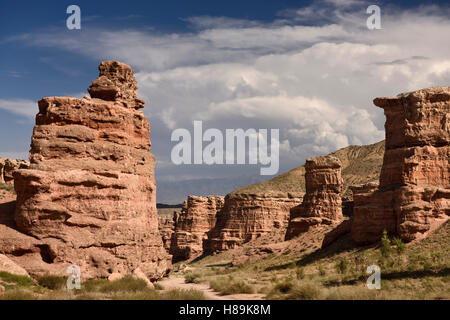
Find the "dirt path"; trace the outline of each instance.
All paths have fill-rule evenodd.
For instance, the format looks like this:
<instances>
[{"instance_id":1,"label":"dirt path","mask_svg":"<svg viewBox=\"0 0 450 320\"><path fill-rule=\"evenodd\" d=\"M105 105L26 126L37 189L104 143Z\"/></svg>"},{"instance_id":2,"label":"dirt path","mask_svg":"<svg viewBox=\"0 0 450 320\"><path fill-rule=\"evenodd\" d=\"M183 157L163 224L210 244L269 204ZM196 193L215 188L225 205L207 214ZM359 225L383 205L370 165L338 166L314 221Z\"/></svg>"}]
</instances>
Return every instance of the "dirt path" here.
<instances>
[{"instance_id":1,"label":"dirt path","mask_svg":"<svg viewBox=\"0 0 450 320\"><path fill-rule=\"evenodd\" d=\"M212 290L209 286L205 284L185 283L184 277L175 275L171 275L170 277L160 281L157 283L163 286L164 290L179 289L184 289L186 290L193 289L201 291L204 293L206 298L210 300L261 300L265 296L262 294L236 294L223 296L216 292Z\"/></svg>"}]
</instances>

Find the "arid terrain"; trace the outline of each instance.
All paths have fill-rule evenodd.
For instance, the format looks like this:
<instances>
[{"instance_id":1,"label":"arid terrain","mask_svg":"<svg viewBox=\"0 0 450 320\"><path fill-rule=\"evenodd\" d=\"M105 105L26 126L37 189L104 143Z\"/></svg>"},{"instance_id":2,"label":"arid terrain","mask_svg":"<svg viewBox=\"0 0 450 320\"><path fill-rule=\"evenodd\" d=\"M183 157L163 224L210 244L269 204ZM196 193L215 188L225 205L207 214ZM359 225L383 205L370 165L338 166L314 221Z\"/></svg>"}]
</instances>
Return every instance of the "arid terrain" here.
<instances>
[{"instance_id":1,"label":"arid terrain","mask_svg":"<svg viewBox=\"0 0 450 320\"><path fill-rule=\"evenodd\" d=\"M376 98L373 103L384 110L386 117L386 140L367 146L350 146L329 154L307 159L305 164L270 180L231 191L228 195L189 196L180 208L156 206L155 158L151 152L150 124L141 110L145 103L137 95L137 84L132 68L117 61L103 61L99 67L99 75L83 98L52 97L39 100L35 127L31 139L30 162L0 158L0 299L94 299L173 300L229 299L246 300L271 299L450 299L450 87L435 87L402 94L389 98ZM380 269L381 288L369 289L367 269L370 265ZM80 288L68 288L74 278L80 272Z\"/></svg>"}]
</instances>

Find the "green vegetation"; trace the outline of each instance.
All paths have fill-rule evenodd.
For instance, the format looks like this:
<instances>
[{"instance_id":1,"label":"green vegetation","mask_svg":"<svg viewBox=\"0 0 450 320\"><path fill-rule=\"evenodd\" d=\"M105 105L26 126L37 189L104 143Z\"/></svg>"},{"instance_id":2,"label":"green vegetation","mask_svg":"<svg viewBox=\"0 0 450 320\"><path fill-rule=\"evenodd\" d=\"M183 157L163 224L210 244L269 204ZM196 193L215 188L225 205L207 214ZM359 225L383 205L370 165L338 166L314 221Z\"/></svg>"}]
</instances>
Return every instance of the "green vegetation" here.
<instances>
[{"instance_id":1,"label":"green vegetation","mask_svg":"<svg viewBox=\"0 0 450 320\"><path fill-rule=\"evenodd\" d=\"M291 250L289 256L282 252L252 259L238 265L230 266L232 255L227 252L205 257L190 264L189 267L195 270L197 282L209 283L212 289L222 293L245 292L246 290L228 290L228 287L241 287L245 284L251 286L254 291L263 294L268 299L372 299L450 299L450 243L448 239L450 235L450 221L425 239L406 245L399 239L389 239L386 231L378 244L364 247L355 247L347 236L324 249ZM365 272L369 265L378 265L381 270L381 290L369 290L366 286L366 281L370 275ZM300 237L297 241L303 241Z\"/></svg>"},{"instance_id":2,"label":"green vegetation","mask_svg":"<svg viewBox=\"0 0 450 320\"><path fill-rule=\"evenodd\" d=\"M185 278L185 283L200 283L201 281L201 274L188 271L184 276Z\"/></svg>"},{"instance_id":3,"label":"green vegetation","mask_svg":"<svg viewBox=\"0 0 450 320\"><path fill-rule=\"evenodd\" d=\"M5 287L6 291L4 295L0 296L0 300L36 300L40 299L51 300L64 300L68 299L83 300L167 300L205 300L206 298L202 292L197 290L181 290L177 289L164 291L161 285L154 289L149 288L143 280L130 277L125 277L119 280L114 281L102 280L92 280L83 282L80 290L67 291L65 288L66 278L53 276L46 276L40 277L36 283L31 279L27 277L14 275L4 272L0 272L0 284Z\"/></svg>"},{"instance_id":4,"label":"green vegetation","mask_svg":"<svg viewBox=\"0 0 450 320\"><path fill-rule=\"evenodd\" d=\"M241 280L235 280L231 277L222 277L224 278L219 278L215 280L210 281L210 287L214 290L224 295L239 294L251 294L255 292L254 288L246 283L245 281Z\"/></svg>"},{"instance_id":5,"label":"green vegetation","mask_svg":"<svg viewBox=\"0 0 450 320\"><path fill-rule=\"evenodd\" d=\"M67 280L67 278L63 277L54 276L48 275L50 276L43 276L38 278L37 281L39 285L45 288L52 290L58 290L62 289L66 286Z\"/></svg>"},{"instance_id":6,"label":"green vegetation","mask_svg":"<svg viewBox=\"0 0 450 320\"><path fill-rule=\"evenodd\" d=\"M5 190L9 192L15 192L14 186L12 185L8 185L1 183L0 184L0 190Z\"/></svg>"}]
</instances>

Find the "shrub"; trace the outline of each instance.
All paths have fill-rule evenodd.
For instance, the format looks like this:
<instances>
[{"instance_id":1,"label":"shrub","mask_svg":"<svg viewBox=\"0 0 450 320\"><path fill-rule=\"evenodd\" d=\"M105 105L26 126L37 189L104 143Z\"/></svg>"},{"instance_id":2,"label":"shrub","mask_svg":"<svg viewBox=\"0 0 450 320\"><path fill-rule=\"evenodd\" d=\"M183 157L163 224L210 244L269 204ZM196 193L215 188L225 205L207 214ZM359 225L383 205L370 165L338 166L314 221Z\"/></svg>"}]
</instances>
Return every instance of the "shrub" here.
<instances>
[{"instance_id":1,"label":"shrub","mask_svg":"<svg viewBox=\"0 0 450 320\"><path fill-rule=\"evenodd\" d=\"M185 283L200 283L200 281L201 275L197 273L191 272L187 272L184 277L185 277Z\"/></svg>"},{"instance_id":2,"label":"shrub","mask_svg":"<svg viewBox=\"0 0 450 320\"><path fill-rule=\"evenodd\" d=\"M406 246L401 239L396 237L397 238L394 238L392 242L396 247L397 252L398 254L402 254L406 249Z\"/></svg>"},{"instance_id":3,"label":"shrub","mask_svg":"<svg viewBox=\"0 0 450 320\"><path fill-rule=\"evenodd\" d=\"M425 261L423 265L423 269L424 271L428 271L432 270L433 265L432 264L431 262L427 261L426 262Z\"/></svg>"},{"instance_id":4,"label":"shrub","mask_svg":"<svg viewBox=\"0 0 450 320\"><path fill-rule=\"evenodd\" d=\"M206 300L206 298L203 292L198 290L191 289L189 290L177 289L173 289L164 294L162 297L165 300Z\"/></svg>"},{"instance_id":5,"label":"shrub","mask_svg":"<svg viewBox=\"0 0 450 320\"><path fill-rule=\"evenodd\" d=\"M289 293L294 287L294 283L292 281L286 280L282 282L276 284L271 291L271 294L279 294L277 293L285 294Z\"/></svg>"},{"instance_id":6,"label":"shrub","mask_svg":"<svg viewBox=\"0 0 450 320\"><path fill-rule=\"evenodd\" d=\"M219 292L224 295L237 294L243 293L245 294L249 294L254 293L254 288L245 282L241 280L235 280L223 279L224 278L220 279L214 280L210 282L210 287L215 291Z\"/></svg>"},{"instance_id":7,"label":"shrub","mask_svg":"<svg viewBox=\"0 0 450 320\"><path fill-rule=\"evenodd\" d=\"M1 183L0 184L0 190L5 190L9 192L15 192L14 186L12 185L8 185Z\"/></svg>"},{"instance_id":8,"label":"shrub","mask_svg":"<svg viewBox=\"0 0 450 320\"><path fill-rule=\"evenodd\" d=\"M158 283L154 283L154 286L155 290L164 290L164 287L160 284Z\"/></svg>"},{"instance_id":9,"label":"shrub","mask_svg":"<svg viewBox=\"0 0 450 320\"><path fill-rule=\"evenodd\" d=\"M148 289L147 284L144 280L134 278L130 276L127 276L121 279L113 281L107 281L103 283L98 287L98 291L105 293L118 292L136 292L143 291Z\"/></svg>"},{"instance_id":10,"label":"shrub","mask_svg":"<svg viewBox=\"0 0 450 320\"><path fill-rule=\"evenodd\" d=\"M58 290L62 289L66 286L67 280L65 277L53 276L49 275L47 276L43 276L38 278L37 280L39 285L48 289L53 290Z\"/></svg>"},{"instance_id":11,"label":"shrub","mask_svg":"<svg viewBox=\"0 0 450 320\"><path fill-rule=\"evenodd\" d=\"M342 274L346 273L349 267L349 261L345 258L341 258L335 265L337 272Z\"/></svg>"},{"instance_id":12,"label":"shrub","mask_svg":"<svg viewBox=\"0 0 450 320\"><path fill-rule=\"evenodd\" d=\"M286 299L291 300L312 300L319 299L321 295L321 290L319 286L311 283L305 283L307 284L302 284L295 286L294 287L287 296Z\"/></svg>"},{"instance_id":13,"label":"shrub","mask_svg":"<svg viewBox=\"0 0 450 320\"><path fill-rule=\"evenodd\" d=\"M319 273L320 276L324 276L326 275L326 271L322 265L319 265L318 269Z\"/></svg>"},{"instance_id":14,"label":"shrub","mask_svg":"<svg viewBox=\"0 0 450 320\"><path fill-rule=\"evenodd\" d=\"M380 248L382 256L386 258L389 257L391 250L391 243L390 241L386 230L384 230L382 235L381 242L381 246Z\"/></svg>"},{"instance_id":15,"label":"shrub","mask_svg":"<svg viewBox=\"0 0 450 320\"><path fill-rule=\"evenodd\" d=\"M302 268L297 268L296 271L296 275L297 279L304 279L305 275L304 269Z\"/></svg>"}]
</instances>

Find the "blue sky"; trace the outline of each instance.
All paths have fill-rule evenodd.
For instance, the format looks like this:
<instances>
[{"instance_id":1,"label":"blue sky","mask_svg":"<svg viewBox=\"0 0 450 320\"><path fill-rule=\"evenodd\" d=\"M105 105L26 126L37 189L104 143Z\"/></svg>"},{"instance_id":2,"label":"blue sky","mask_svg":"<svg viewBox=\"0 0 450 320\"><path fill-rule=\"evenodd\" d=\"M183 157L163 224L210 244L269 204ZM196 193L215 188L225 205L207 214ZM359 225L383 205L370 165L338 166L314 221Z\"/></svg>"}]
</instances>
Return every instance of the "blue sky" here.
<instances>
[{"instance_id":1,"label":"blue sky","mask_svg":"<svg viewBox=\"0 0 450 320\"><path fill-rule=\"evenodd\" d=\"M163 201L169 201L173 181L184 179L186 194L193 193L201 187L214 193L224 193L235 187L258 179L259 166L173 166L170 161L170 133L176 128L191 128L192 120L203 120L208 128L281 128L281 173L302 164L307 157L328 153L351 144L365 144L377 142L384 137L384 115L371 102L373 98L436 85L450 85L449 6L443 1L361 1L357 0L251 1L79 1L1 2L0 10L0 156L27 157L38 100L46 96L82 96L98 73L97 66L101 60L117 59L133 66L140 87L139 94L147 102L145 112L152 126L153 151L158 159L157 176ZM382 11L382 30L369 31L364 25L368 15L364 12L369 4L378 4ZM82 15L82 30L66 30L66 7L72 4L80 5Z\"/></svg>"}]
</instances>

